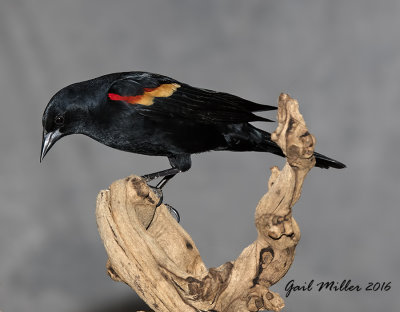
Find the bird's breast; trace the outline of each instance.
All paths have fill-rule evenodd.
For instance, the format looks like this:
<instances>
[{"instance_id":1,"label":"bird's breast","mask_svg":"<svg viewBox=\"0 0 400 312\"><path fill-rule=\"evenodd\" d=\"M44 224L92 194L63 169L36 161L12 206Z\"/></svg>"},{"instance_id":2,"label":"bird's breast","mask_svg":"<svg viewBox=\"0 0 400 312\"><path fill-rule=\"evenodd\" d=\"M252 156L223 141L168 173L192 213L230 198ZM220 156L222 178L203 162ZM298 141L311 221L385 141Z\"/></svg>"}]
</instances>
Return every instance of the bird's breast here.
<instances>
[{"instance_id":1,"label":"bird's breast","mask_svg":"<svg viewBox=\"0 0 400 312\"><path fill-rule=\"evenodd\" d=\"M111 123L99 131L93 131L100 136L93 138L102 143L113 148L129 152L147 155L164 156L168 156L176 154L190 154L199 153L215 149L219 149L224 144L225 140L220 132L215 125L200 124L189 120L174 118L153 118L136 114L129 114L124 116L120 116Z\"/></svg>"}]
</instances>

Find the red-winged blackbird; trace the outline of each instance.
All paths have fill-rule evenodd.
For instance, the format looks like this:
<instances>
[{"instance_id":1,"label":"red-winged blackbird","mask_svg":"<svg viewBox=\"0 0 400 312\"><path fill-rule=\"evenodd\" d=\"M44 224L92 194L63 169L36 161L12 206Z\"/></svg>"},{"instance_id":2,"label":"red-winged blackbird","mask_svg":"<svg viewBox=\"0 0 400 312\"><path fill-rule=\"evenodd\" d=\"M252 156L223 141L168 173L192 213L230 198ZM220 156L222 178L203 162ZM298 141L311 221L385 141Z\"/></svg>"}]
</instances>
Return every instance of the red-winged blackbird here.
<instances>
[{"instance_id":1,"label":"red-winged blackbird","mask_svg":"<svg viewBox=\"0 0 400 312\"><path fill-rule=\"evenodd\" d=\"M249 122L270 120L253 114L253 112L275 110L276 107L255 103L231 94L193 87L162 75L144 72L125 72L110 74L86 81L73 84L62 89L52 97L43 114L43 137L41 155L41 161L54 143L64 136L78 133L86 135L108 146L124 151L148 155L167 156L172 168L144 176L149 181L159 177L163 178L157 187L162 188L166 182L178 173L186 171L191 168L191 154L215 150L270 152L284 157L281 150L270 138L270 134L253 126ZM344 164L315 152L317 168L345 168Z\"/></svg>"}]
</instances>

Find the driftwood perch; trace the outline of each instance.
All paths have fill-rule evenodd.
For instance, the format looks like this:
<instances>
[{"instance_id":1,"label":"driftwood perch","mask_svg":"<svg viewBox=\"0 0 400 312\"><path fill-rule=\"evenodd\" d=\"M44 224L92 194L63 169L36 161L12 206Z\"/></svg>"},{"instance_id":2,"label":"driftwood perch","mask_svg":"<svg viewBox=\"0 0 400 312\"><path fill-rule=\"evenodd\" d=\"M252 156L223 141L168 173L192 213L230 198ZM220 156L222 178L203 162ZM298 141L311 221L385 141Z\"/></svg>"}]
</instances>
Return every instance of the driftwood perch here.
<instances>
[{"instance_id":1,"label":"driftwood perch","mask_svg":"<svg viewBox=\"0 0 400 312\"><path fill-rule=\"evenodd\" d=\"M170 214L166 206L162 205L156 209L158 199L143 180L137 176L131 176L114 182L109 189L101 191L98 196L96 213L99 231L109 257L106 269L113 280L126 282L154 311L236 311L254 311L265 310L280 311L285 305L280 295L269 290L269 287L279 281L286 273L294 260L295 248L300 238L300 230L292 215L292 207L299 198L305 176L315 163L313 152L315 139L307 130L304 120L298 109L298 102L285 94L281 94L279 98L278 120L279 125L271 137L280 146L287 157L287 162L280 172L277 167L272 167L268 185L268 191L261 199L255 211L255 223L258 233L258 238L244 250L236 260L224 264L217 268L206 268L192 239Z\"/></svg>"}]
</instances>

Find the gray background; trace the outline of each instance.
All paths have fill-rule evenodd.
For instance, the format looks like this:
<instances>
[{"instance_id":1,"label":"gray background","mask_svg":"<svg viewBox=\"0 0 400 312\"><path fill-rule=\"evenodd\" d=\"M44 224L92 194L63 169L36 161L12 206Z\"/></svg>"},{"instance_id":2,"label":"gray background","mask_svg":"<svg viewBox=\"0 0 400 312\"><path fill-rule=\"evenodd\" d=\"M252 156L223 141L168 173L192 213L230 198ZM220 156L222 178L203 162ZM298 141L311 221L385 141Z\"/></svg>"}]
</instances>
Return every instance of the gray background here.
<instances>
[{"instance_id":1,"label":"gray background","mask_svg":"<svg viewBox=\"0 0 400 312\"><path fill-rule=\"evenodd\" d=\"M397 225L399 221L399 163L400 1L346 0L326 1L204 0L198 1L170 0L156 1L0 0L0 184L0 310L4 312L84 312L133 311L144 304L124 284L111 281L105 273L106 254L97 232L94 213L96 193L114 180L133 173L142 174L168 167L168 160L125 153L107 148L83 136L67 137L57 144L40 165L41 114L51 96L65 85L111 72L134 70L143 70L162 73L194 85L233 93L255 101L274 104L281 91L288 92L297 99L310 130L317 137L317 150L348 164L347 170L313 170L306 179L301 199L294 208L294 215L300 225L302 237L293 266L286 277L272 289L284 295L285 284L293 278L298 283L351 279L352 283L365 286L367 282L392 282L392 290L388 292L335 293L314 291L293 294L287 299L285 311L399 311L400 256ZM195 240L207 265L216 266L236 257L256 236L253 220L254 208L265 190L270 166L285 163L279 157L257 153L236 153L220 152L194 156L193 167L189 174L182 174L166 187L166 200L181 212L183 225ZM275 125L262 125L271 132Z\"/></svg>"}]
</instances>

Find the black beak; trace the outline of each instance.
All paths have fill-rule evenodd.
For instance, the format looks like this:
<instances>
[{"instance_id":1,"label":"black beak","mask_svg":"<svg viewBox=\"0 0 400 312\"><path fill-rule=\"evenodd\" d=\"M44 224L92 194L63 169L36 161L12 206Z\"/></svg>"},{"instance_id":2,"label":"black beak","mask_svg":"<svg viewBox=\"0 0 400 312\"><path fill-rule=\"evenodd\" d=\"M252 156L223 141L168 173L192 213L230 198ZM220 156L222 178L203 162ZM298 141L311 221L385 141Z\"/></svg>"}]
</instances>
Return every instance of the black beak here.
<instances>
[{"instance_id":1,"label":"black beak","mask_svg":"<svg viewBox=\"0 0 400 312\"><path fill-rule=\"evenodd\" d=\"M64 135L57 129L57 130L51 132L47 132L44 130L43 129L42 144L40 159L40 163L54 144L57 141Z\"/></svg>"}]
</instances>

